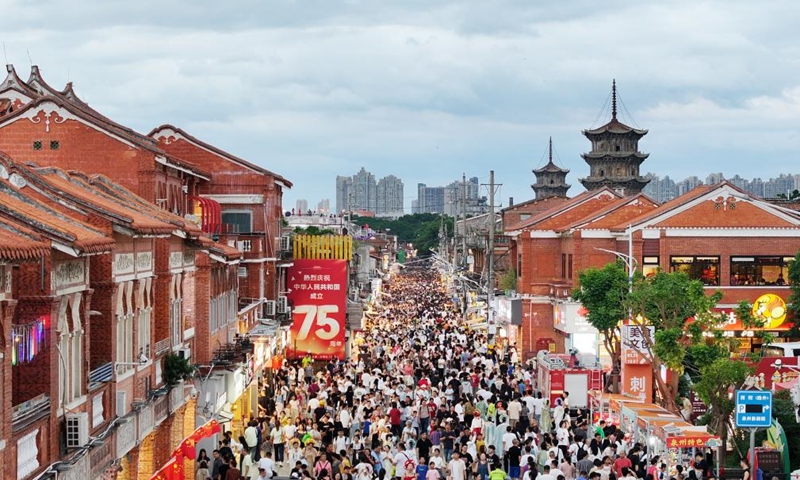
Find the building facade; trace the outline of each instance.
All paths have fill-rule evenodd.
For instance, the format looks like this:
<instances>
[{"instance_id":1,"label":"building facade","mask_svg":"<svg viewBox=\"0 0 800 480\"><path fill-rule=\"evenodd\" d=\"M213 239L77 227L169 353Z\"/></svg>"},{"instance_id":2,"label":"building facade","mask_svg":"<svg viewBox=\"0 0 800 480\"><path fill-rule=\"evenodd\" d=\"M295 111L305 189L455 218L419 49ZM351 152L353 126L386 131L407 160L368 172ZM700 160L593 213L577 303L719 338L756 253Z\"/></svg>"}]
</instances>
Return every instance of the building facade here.
<instances>
[{"instance_id":1,"label":"building facade","mask_svg":"<svg viewBox=\"0 0 800 480\"><path fill-rule=\"evenodd\" d=\"M32 295L13 321L28 336L48 318L47 342L53 346L29 362L12 365L26 371L20 384L6 388L13 426L0 432L19 448L10 455L4 478L53 477L57 467L65 478L147 478L167 461L176 444L201 422L224 417L225 408L241 416L255 411L255 367L264 363L282 335L280 327L264 339L270 348L242 350L248 335L265 317L277 321L288 316L288 306L279 298L286 285L279 264L290 260L291 245L282 234L282 191L292 185L287 179L204 142L169 124L143 135L100 114L77 97L70 83L60 92L44 82L37 66L23 82L11 65L0 87L0 149L26 162L25 167L4 156L0 173L0 195L7 195L0 219L4 229L14 220L27 226L17 230L44 242L51 253L36 265L20 267ZM215 400L195 415L196 402L188 397L189 387L166 385L163 379L166 357L180 357L200 367L203 380L194 386ZM207 365L229 364L222 376ZM81 442L86 431L103 442Z\"/></svg>"},{"instance_id":2,"label":"building facade","mask_svg":"<svg viewBox=\"0 0 800 480\"><path fill-rule=\"evenodd\" d=\"M586 192L545 211L532 214L528 220L505 228L511 239L511 251L516 261L518 275L517 290L524 298L522 331L517 339L526 359L535 356L536 350L551 349L562 352L570 348L586 351L596 349L598 336L581 314L580 306L570 298L581 270L592 267L600 267L617 259L613 252L633 256L645 276L658 270L686 272L690 277L702 281L710 294L719 289L724 295L717 309L731 321L723 328L743 338L743 349L750 351L758 348L758 339L748 336L733 312L740 301L755 303L765 294L777 295L784 303L790 293L786 282L787 264L800 249L800 214L778 208L741 190L726 181L712 186L701 186L674 200L661 205L641 194L625 198L608 188ZM789 327L782 323L769 327L778 332Z\"/></svg>"}]
</instances>

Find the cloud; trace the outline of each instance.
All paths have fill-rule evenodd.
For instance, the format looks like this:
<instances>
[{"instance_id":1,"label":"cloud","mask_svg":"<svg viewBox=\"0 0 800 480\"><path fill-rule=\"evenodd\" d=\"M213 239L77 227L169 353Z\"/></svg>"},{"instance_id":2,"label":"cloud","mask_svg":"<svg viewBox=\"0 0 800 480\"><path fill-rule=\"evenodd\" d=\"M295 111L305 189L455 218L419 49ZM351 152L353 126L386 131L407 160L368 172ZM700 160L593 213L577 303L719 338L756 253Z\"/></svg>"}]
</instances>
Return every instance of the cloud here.
<instances>
[{"instance_id":1,"label":"cloud","mask_svg":"<svg viewBox=\"0 0 800 480\"><path fill-rule=\"evenodd\" d=\"M407 197L416 183L446 183L460 177L461 172L486 178L490 169L518 201L531 197L532 168L541 165L548 137L553 134L561 163L572 171L573 194L588 169L578 155L589 147L579 130L590 127L608 95L611 77L617 79L627 111L649 132L641 147L652 154L643 169L680 177L717 170L748 175L773 167L775 175L792 167L797 133L800 57L793 20L800 15L800 4L777 1L668 0L663 2L520 0L477 1L255 0L225 2L183 1L31 2L0 0L5 16L0 20L10 60L24 71L28 52L54 87L74 80L78 94L112 118L144 132L165 122L177 124L208 141L287 176L296 183L286 202L299 198L333 197L336 174L351 174L363 166L380 176L393 172L405 181Z\"/></svg>"}]
</instances>

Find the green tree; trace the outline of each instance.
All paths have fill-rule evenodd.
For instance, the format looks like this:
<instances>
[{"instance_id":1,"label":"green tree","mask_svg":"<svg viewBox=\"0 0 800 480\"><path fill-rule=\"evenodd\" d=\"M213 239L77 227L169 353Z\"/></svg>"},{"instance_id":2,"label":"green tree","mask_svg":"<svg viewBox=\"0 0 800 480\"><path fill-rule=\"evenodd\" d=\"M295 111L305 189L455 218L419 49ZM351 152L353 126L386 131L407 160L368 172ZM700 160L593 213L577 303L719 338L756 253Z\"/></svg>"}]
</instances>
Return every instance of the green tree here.
<instances>
[{"instance_id":1,"label":"green tree","mask_svg":"<svg viewBox=\"0 0 800 480\"><path fill-rule=\"evenodd\" d=\"M725 349L710 349L710 355L700 365L697 378L694 384L694 390L700 398L708 407L708 426L710 431L720 437L723 445L727 445L728 433L731 428L731 417L736 402L728 395L731 390L739 389L753 369L748 363L730 358L730 353ZM724 465L726 448L720 448L720 464ZM713 357L717 357L708 363L707 363Z\"/></svg>"},{"instance_id":2,"label":"green tree","mask_svg":"<svg viewBox=\"0 0 800 480\"><path fill-rule=\"evenodd\" d=\"M618 261L606 265L601 268L590 268L579 272L579 287L574 290L572 294L573 299L579 301L587 311L586 320L601 333L605 347L611 356L613 368L612 375L612 391L618 391L618 378L620 362L620 322L628 316L628 308L629 286L628 277L622 262Z\"/></svg>"},{"instance_id":3,"label":"green tree","mask_svg":"<svg viewBox=\"0 0 800 480\"><path fill-rule=\"evenodd\" d=\"M304 235L331 235L337 233L330 229L321 229L316 226L310 226L306 228L297 227L294 229L294 233Z\"/></svg>"},{"instance_id":4,"label":"green tree","mask_svg":"<svg viewBox=\"0 0 800 480\"><path fill-rule=\"evenodd\" d=\"M516 290L516 286L517 274L516 269L512 268L506 272L502 275L500 279L499 286L502 290Z\"/></svg>"},{"instance_id":5,"label":"green tree","mask_svg":"<svg viewBox=\"0 0 800 480\"><path fill-rule=\"evenodd\" d=\"M791 319L797 324L800 317L800 252L798 252L793 261L789 263L788 270L788 278L787 280L790 287L790 295L787 303L787 311Z\"/></svg>"},{"instance_id":6,"label":"green tree","mask_svg":"<svg viewBox=\"0 0 800 480\"><path fill-rule=\"evenodd\" d=\"M660 271L654 275L637 278L627 303L633 314L632 322L643 327L653 326L655 331L654 342L645 334L644 339L645 347L644 354L654 369L654 378L664 407L673 412L679 412L676 399L679 376L683 374L687 349L704 341L704 332L712 331L719 322L718 315L713 314L712 310L723 296L719 291L709 296L705 294L704 287L700 281L690 279L684 272L673 272L669 273ZM670 383L665 382L660 375L660 367L663 365L673 372ZM694 319L693 323L688 322L690 318Z\"/></svg>"}]
</instances>

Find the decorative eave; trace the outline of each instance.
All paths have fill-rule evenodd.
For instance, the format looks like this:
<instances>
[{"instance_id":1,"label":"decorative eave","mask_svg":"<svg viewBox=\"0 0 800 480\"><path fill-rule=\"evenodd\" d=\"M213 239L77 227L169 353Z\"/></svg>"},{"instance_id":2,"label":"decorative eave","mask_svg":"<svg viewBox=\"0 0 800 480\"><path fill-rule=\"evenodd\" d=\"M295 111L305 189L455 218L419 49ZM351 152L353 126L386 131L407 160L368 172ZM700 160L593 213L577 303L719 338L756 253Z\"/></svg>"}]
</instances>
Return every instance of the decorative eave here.
<instances>
[{"instance_id":1,"label":"decorative eave","mask_svg":"<svg viewBox=\"0 0 800 480\"><path fill-rule=\"evenodd\" d=\"M612 118L612 120L602 126L595 129L582 130L582 134L587 137L609 133L616 134L627 134L632 133L637 136L641 137L647 134L649 130L643 129L636 129L620 122L616 118Z\"/></svg>"},{"instance_id":2,"label":"decorative eave","mask_svg":"<svg viewBox=\"0 0 800 480\"><path fill-rule=\"evenodd\" d=\"M634 158L640 161L646 160L649 156L649 153L635 152L619 152L613 151L611 152L594 152L582 153L581 156L584 160L595 159L602 159L606 157L610 157L616 159Z\"/></svg>"},{"instance_id":3,"label":"decorative eave","mask_svg":"<svg viewBox=\"0 0 800 480\"><path fill-rule=\"evenodd\" d=\"M169 144L170 139L182 139L192 144L196 147L218 156L222 157L230 161L248 169L273 178L275 182L286 188L290 188L294 185L282 176L268 170L200 140L181 129L169 124L165 124L153 129L148 135L156 141L163 140Z\"/></svg>"},{"instance_id":4,"label":"decorative eave","mask_svg":"<svg viewBox=\"0 0 800 480\"><path fill-rule=\"evenodd\" d=\"M549 173L559 173L568 174L571 170L562 168L556 165L550 160L545 166L538 169L531 170L534 174Z\"/></svg>"}]
</instances>

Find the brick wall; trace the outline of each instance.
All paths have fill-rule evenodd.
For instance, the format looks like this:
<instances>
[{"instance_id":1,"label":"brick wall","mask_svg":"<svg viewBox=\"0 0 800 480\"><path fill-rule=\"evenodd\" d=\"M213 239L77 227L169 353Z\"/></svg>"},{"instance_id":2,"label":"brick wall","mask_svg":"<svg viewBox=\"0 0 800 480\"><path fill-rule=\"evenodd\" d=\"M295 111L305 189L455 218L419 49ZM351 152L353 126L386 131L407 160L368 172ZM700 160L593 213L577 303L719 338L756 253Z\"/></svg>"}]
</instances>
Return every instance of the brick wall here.
<instances>
[{"instance_id":1,"label":"brick wall","mask_svg":"<svg viewBox=\"0 0 800 480\"><path fill-rule=\"evenodd\" d=\"M26 119L21 119L3 127L0 137L0 149L11 157L21 161L31 161L40 166L55 166L65 169L104 174L119 184L141 194L139 187L139 173L142 167L149 164L152 171L154 160L153 153L129 146L114 138L74 120L68 120L62 123L49 122L49 133L45 131L45 121L35 124ZM34 150L33 141L42 141L42 150ZM51 141L59 141L58 149L51 149Z\"/></svg>"}]
</instances>

